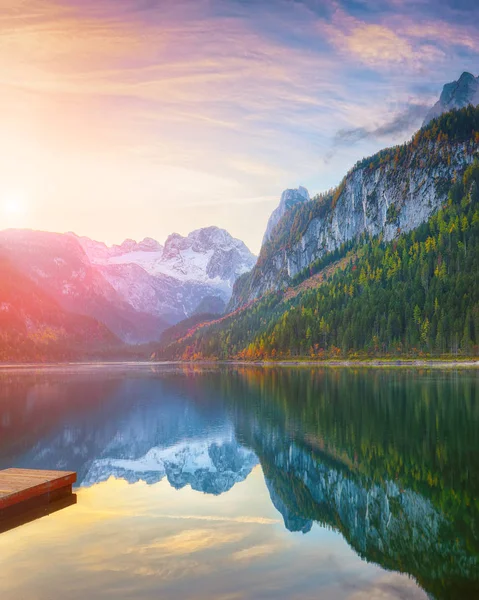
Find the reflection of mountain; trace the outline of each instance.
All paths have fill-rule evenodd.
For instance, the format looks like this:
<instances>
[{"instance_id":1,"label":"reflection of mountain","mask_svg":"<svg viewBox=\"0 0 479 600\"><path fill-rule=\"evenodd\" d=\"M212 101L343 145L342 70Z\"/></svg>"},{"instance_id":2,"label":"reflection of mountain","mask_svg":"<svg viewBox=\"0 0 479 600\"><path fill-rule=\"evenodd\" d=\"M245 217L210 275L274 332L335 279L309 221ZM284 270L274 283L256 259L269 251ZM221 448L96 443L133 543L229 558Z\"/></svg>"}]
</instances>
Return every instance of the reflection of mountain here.
<instances>
[{"instance_id":1,"label":"reflection of mountain","mask_svg":"<svg viewBox=\"0 0 479 600\"><path fill-rule=\"evenodd\" d=\"M478 556L471 553L464 539L459 536L453 523L425 497L411 490L404 489L396 482L388 480L376 483L367 478L358 476L329 457L306 446L302 447L294 442L285 443L278 431L257 428L258 434L251 439L251 445L259 456L274 506L283 514L285 526L290 530L308 532L314 521L340 531L356 552L368 561L373 561L388 569L402 571L414 576L428 589L437 593L437 598L455 597L435 589L444 582L466 582L476 576L479 565ZM464 587L469 592L462 597L472 598L477 588Z\"/></svg>"},{"instance_id":2,"label":"reflection of mountain","mask_svg":"<svg viewBox=\"0 0 479 600\"><path fill-rule=\"evenodd\" d=\"M78 471L80 484L89 485L115 475L131 482L142 480L152 484L166 478L176 489L188 485L197 490L217 495L245 479L259 458L272 502L290 531L308 533L315 522L340 532L360 556L385 568L410 574L436 599L479 597L479 460L477 374L423 373L416 371L374 371L286 369L187 369L183 372L167 367L156 370L100 371L94 375L40 374L18 376L0 372L0 464L44 468L69 468Z\"/></svg>"},{"instance_id":3,"label":"reflection of mountain","mask_svg":"<svg viewBox=\"0 0 479 600\"><path fill-rule=\"evenodd\" d=\"M292 531L308 532L314 521L339 531L359 555L388 569L405 572L415 577L434 598L479 598L479 580L478 507L469 500L474 497L474 473L468 474L474 463L471 442L477 422L472 411L469 424L463 417L469 406L464 401L471 389L467 377L455 392L456 379L441 379L448 410L436 396L427 379L418 387L418 378L405 376L340 375L333 372L313 376L284 371L258 374L248 370L242 378L236 378L236 390L228 397L241 399L235 406L238 438L258 454L273 504L283 515L285 526ZM409 407L414 411L412 420L425 429L436 427L428 434L436 438L437 448L428 448L424 434L421 441L422 462L414 457L414 427L408 421ZM458 420L462 423L461 443L456 436L442 437L442 429L450 434ZM394 418L396 434L404 443L392 444L387 430ZM404 405L397 394L401 387L404 395L412 394ZM361 454L373 453L369 463L362 463ZM348 420L354 432L349 438L347 431ZM362 390L362 395L355 394L356 385ZM390 476L388 462L395 465ZM449 457L441 462L441 451ZM380 462L382 476L376 476ZM430 415L423 422L425 409ZM374 422L383 425L376 430Z\"/></svg>"},{"instance_id":4,"label":"reflection of mountain","mask_svg":"<svg viewBox=\"0 0 479 600\"><path fill-rule=\"evenodd\" d=\"M150 484L159 482L166 476L170 484L178 490L189 484L192 489L217 495L227 491L240 481L244 481L258 461L254 454L238 445L231 431L216 432L214 439L193 439L185 440L171 446L161 447L153 447L144 455L138 458L102 458L94 461L82 483L87 486L107 479L111 476L124 479L131 483L142 480ZM124 440L126 452L119 455L128 454L128 440Z\"/></svg>"},{"instance_id":5,"label":"reflection of mountain","mask_svg":"<svg viewBox=\"0 0 479 600\"><path fill-rule=\"evenodd\" d=\"M63 394L49 408L55 420L39 439L32 438L22 454L15 459L15 464L34 468L75 469L78 473L78 485L91 485L113 476L122 478L132 483L142 480L154 484L166 476L171 485L178 489L189 485L195 490L213 494L220 494L232 488L235 483L244 480L258 461L254 454L236 442L232 426L225 412L219 406L196 404L162 380L147 376L143 378L120 378L110 382L97 377L88 383L76 381L64 386ZM30 423L22 422L22 428L35 427L39 416L35 410L36 400L41 403L43 394L38 391L43 389L37 385L32 389L25 389L25 410L29 406L32 418ZM96 403L86 402L85 411L78 411L81 398L91 398L96 396ZM51 385L47 387L55 397L55 387Z\"/></svg>"}]
</instances>

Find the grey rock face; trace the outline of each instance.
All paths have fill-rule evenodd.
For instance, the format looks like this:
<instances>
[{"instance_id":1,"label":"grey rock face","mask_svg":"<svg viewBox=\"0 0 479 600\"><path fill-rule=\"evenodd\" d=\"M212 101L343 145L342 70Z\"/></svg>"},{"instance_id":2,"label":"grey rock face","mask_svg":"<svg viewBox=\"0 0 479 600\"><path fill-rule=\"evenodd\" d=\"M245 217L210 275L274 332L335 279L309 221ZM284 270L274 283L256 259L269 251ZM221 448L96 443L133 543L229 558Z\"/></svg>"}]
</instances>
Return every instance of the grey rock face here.
<instances>
[{"instance_id":1,"label":"grey rock face","mask_svg":"<svg viewBox=\"0 0 479 600\"><path fill-rule=\"evenodd\" d=\"M296 204L302 202L310 201L309 191L305 188L301 186L296 189L288 189L283 192L281 197L279 206L274 210L269 219L262 243L265 244L270 239L272 232L275 227L286 213L290 209Z\"/></svg>"},{"instance_id":2,"label":"grey rock face","mask_svg":"<svg viewBox=\"0 0 479 600\"><path fill-rule=\"evenodd\" d=\"M427 125L430 121L444 113L454 109L459 109L467 106L471 104L475 106L479 104L479 77L475 77L470 73L464 72L458 80L445 85L439 100L431 109L426 116L422 126Z\"/></svg>"},{"instance_id":3,"label":"grey rock face","mask_svg":"<svg viewBox=\"0 0 479 600\"><path fill-rule=\"evenodd\" d=\"M451 181L456 174L461 172L472 162L478 145L458 144L450 151L444 151L430 142L429 148L416 151L409 167L396 168L393 160L371 171L368 166L356 167L348 174L335 204L325 216L312 218L302 232L299 240L288 247L278 247L275 253L269 252L267 260L254 268L251 287L240 298L234 293L228 309L236 309L242 304L260 297L266 293L287 287L291 279L327 253L335 250L343 244L364 234L375 236L382 234L386 241L390 241L401 232L407 232L416 228L437 211L446 199L446 192L440 182ZM291 213L287 212L282 219L288 219ZM266 250L263 246L261 254Z\"/></svg>"}]
</instances>

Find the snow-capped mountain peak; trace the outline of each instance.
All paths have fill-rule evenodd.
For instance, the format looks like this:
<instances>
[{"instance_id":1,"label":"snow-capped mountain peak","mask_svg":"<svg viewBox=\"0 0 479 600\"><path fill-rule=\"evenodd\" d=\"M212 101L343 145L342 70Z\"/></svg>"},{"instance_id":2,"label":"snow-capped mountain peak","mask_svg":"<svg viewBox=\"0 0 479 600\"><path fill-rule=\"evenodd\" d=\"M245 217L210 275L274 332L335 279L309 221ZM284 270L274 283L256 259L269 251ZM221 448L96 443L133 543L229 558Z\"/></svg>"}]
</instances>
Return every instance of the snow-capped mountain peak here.
<instances>
[{"instance_id":1,"label":"snow-capped mountain peak","mask_svg":"<svg viewBox=\"0 0 479 600\"><path fill-rule=\"evenodd\" d=\"M121 298L137 311L163 317L172 324L192 315L205 298L218 299L221 304L227 304L231 296L233 285L239 276L253 267L256 259L243 242L234 238L226 231L217 227L209 227L193 231L186 237L176 233L169 236L164 247L153 238L146 238L140 242L130 239L125 240L122 244L109 247L105 244L85 237L77 238L89 260Z\"/></svg>"},{"instance_id":2,"label":"snow-capped mountain peak","mask_svg":"<svg viewBox=\"0 0 479 600\"><path fill-rule=\"evenodd\" d=\"M132 240L125 240L121 245L108 248L103 244L84 238L79 239L92 263L102 265L136 264L153 276L169 276L184 282L187 281L208 284L218 288L225 301L229 300L232 286L237 277L253 267L256 259L243 242L234 238L226 231L215 226L196 230L185 237L175 233L169 236L164 247L149 237L139 243Z\"/></svg>"},{"instance_id":3,"label":"snow-capped mountain peak","mask_svg":"<svg viewBox=\"0 0 479 600\"><path fill-rule=\"evenodd\" d=\"M231 288L238 276L249 270L254 266L256 259L243 242L232 237L226 230L215 227L208 227L191 232L188 236L184 237L178 234L170 235L166 242L162 257L161 265L156 265L160 272L182 279L191 279L204 282L214 281L223 288Z\"/></svg>"}]
</instances>

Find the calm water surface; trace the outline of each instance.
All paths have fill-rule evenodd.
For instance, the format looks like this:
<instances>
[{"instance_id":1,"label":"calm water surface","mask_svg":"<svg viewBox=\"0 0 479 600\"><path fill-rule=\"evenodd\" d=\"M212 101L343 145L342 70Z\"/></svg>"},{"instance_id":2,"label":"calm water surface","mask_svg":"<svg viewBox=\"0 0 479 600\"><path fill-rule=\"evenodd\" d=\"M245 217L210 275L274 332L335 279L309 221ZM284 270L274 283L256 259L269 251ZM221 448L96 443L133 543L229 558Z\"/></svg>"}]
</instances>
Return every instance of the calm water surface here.
<instances>
[{"instance_id":1,"label":"calm water surface","mask_svg":"<svg viewBox=\"0 0 479 600\"><path fill-rule=\"evenodd\" d=\"M0 372L0 469L11 466L78 471L77 505L0 535L0 596L1 600L102 599L343 599L358 600L479 598L479 375L473 371L452 371L261 368L216 368L136 367L84 367Z\"/></svg>"}]
</instances>

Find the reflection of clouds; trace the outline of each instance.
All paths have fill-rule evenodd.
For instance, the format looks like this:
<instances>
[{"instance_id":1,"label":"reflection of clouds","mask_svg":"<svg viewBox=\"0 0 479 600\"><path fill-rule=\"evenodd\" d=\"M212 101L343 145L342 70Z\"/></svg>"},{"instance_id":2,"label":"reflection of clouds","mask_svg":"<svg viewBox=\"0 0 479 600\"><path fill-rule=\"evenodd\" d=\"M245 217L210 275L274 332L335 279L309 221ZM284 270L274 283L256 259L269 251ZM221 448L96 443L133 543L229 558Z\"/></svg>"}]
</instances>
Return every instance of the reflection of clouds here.
<instances>
[{"instance_id":1,"label":"reflection of clouds","mask_svg":"<svg viewBox=\"0 0 479 600\"><path fill-rule=\"evenodd\" d=\"M166 556L173 556L190 554L201 551L221 546L242 540L244 536L240 531L213 531L199 528L197 529L187 529L159 540L153 540L150 544L140 547L137 551L139 554L148 553L152 551L158 552Z\"/></svg>"},{"instance_id":2,"label":"reflection of clouds","mask_svg":"<svg viewBox=\"0 0 479 600\"><path fill-rule=\"evenodd\" d=\"M235 552L232 556L232 560L251 560L266 556L273 553L277 551L277 547L273 545L263 544L262 545L258 545Z\"/></svg>"},{"instance_id":3,"label":"reflection of clouds","mask_svg":"<svg viewBox=\"0 0 479 600\"><path fill-rule=\"evenodd\" d=\"M208 516L202 515L175 515L159 514L158 517L171 519L190 520L221 522L243 523L247 523L263 525L271 525L280 523L281 519L272 519L257 517L250 517L246 516L238 517L232 517L209 515Z\"/></svg>"},{"instance_id":4,"label":"reflection of clouds","mask_svg":"<svg viewBox=\"0 0 479 600\"><path fill-rule=\"evenodd\" d=\"M425 600L426 595L422 590L418 588L414 581L406 576L399 576L395 574L387 574L386 576L356 592L349 596L347 600Z\"/></svg>"},{"instance_id":5,"label":"reflection of clouds","mask_svg":"<svg viewBox=\"0 0 479 600\"><path fill-rule=\"evenodd\" d=\"M408 593L411 588L402 576L389 575L384 579L383 571L362 562L336 534L315 527L308 539L290 534L278 522L260 469L256 468L246 481L220 497L199 494L187 488L177 492L166 482L151 486L141 483L130 485L114 479L79 491L78 504L62 512L0 536L0 555L3 559L0 574L0 597L4 600L33 597L37 600L50 600L60 588L70 600L83 600L93 594L95 598L114 597L119 600L161 598L167 600L195 597L199 600L255 600L260 596L280 599L364 600L367 596L358 596L359 591L368 590L375 594L387 586ZM359 582L354 589L342 585L342 581ZM395 596L369 596L380 600Z\"/></svg>"}]
</instances>

